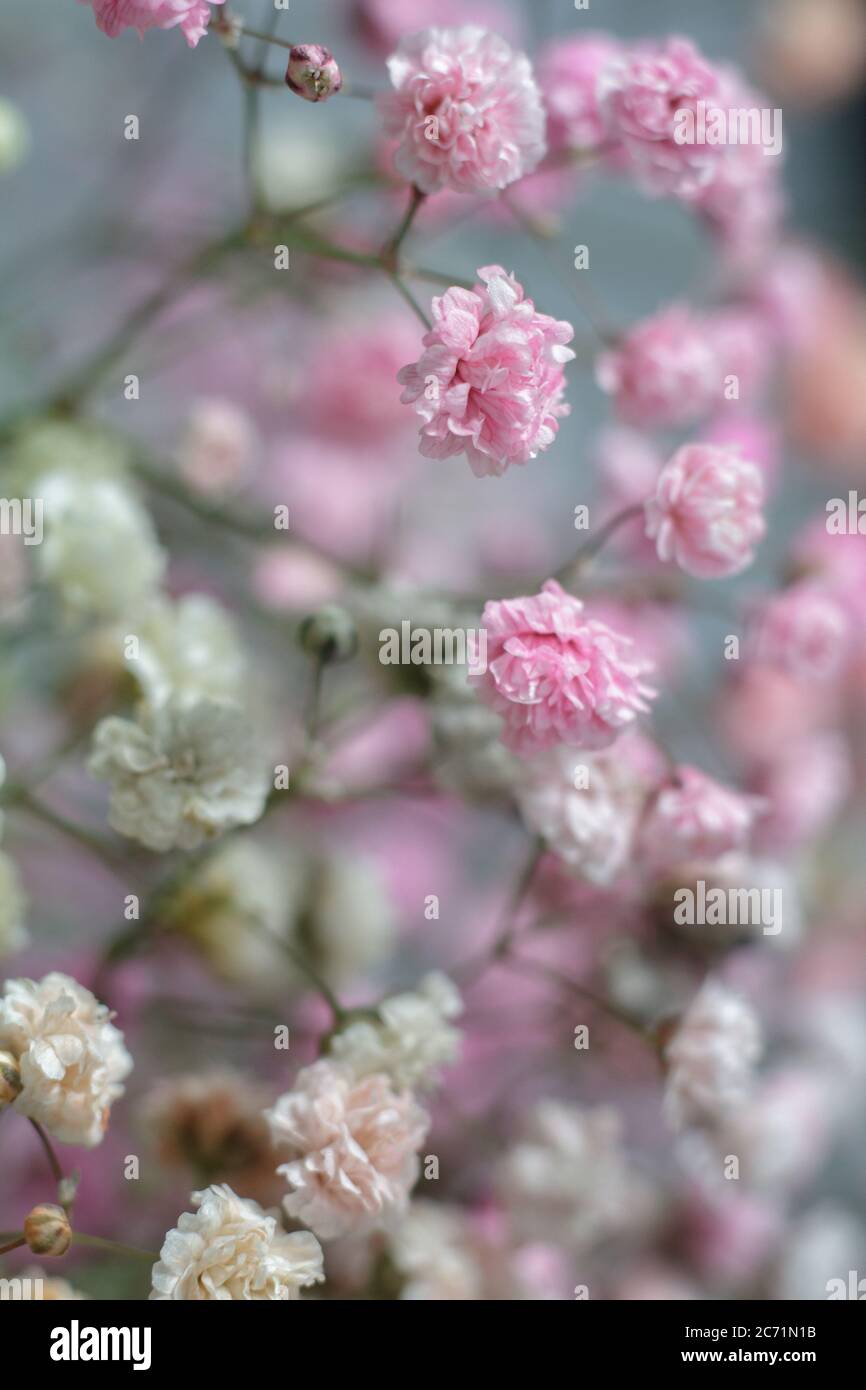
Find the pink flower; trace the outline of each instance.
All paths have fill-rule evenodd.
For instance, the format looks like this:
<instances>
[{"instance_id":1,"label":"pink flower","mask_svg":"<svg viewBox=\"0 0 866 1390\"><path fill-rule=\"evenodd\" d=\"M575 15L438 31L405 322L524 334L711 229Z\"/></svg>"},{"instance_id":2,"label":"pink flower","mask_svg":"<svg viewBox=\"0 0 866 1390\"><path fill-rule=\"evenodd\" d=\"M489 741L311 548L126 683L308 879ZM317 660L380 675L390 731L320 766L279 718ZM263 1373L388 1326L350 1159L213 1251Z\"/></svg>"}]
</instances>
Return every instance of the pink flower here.
<instances>
[{"instance_id":1,"label":"pink flower","mask_svg":"<svg viewBox=\"0 0 866 1390\"><path fill-rule=\"evenodd\" d=\"M341 90L342 76L339 67L329 49L319 44L294 45L290 51L285 77L285 81L290 90L304 99L314 102L324 101Z\"/></svg>"},{"instance_id":2,"label":"pink flower","mask_svg":"<svg viewBox=\"0 0 866 1390\"><path fill-rule=\"evenodd\" d=\"M799 678L826 679L838 674L847 653L849 626L846 614L835 598L818 584L804 580L771 597L755 614L750 639L750 653L758 661L777 666Z\"/></svg>"},{"instance_id":3,"label":"pink flower","mask_svg":"<svg viewBox=\"0 0 866 1390\"><path fill-rule=\"evenodd\" d=\"M724 371L710 327L685 306L676 304L639 323L616 345L601 354L596 364L596 380L601 389L614 396L617 413L628 424L646 428L682 426L696 420L723 398Z\"/></svg>"},{"instance_id":4,"label":"pink flower","mask_svg":"<svg viewBox=\"0 0 866 1390\"><path fill-rule=\"evenodd\" d=\"M622 48L612 37L603 33L593 33L556 39L542 49L537 61L537 78L548 112L548 139L551 150L596 148L604 142L605 125L598 99L599 78L606 67L622 54Z\"/></svg>"},{"instance_id":5,"label":"pink flower","mask_svg":"<svg viewBox=\"0 0 866 1390\"><path fill-rule=\"evenodd\" d=\"M141 37L150 28L168 29L179 26L190 47L195 47L206 32L210 18L210 4L223 4L225 0L79 0L79 3L92 4L99 29L111 37L117 37L125 28L135 28Z\"/></svg>"},{"instance_id":6,"label":"pink flower","mask_svg":"<svg viewBox=\"0 0 866 1390\"><path fill-rule=\"evenodd\" d=\"M656 693L640 680L651 667L629 653L629 642L602 623L585 617L583 604L550 579L538 595L486 603L482 621L487 634L488 662L485 673L469 677L481 696L504 720L503 742L512 750L526 756L559 743L593 749L605 747L634 722L636 714L647 709L646 699Z\"/></svg>"},{"instance_id":7,"label":"pink flower","mask_svg":"<svg viewBox=\"0 0 866 1390\"><path fill-rule=\"evenodd\" d=\"M754 547L764 536L765 524L761 509L765 489L759 469L732 450L699 443L683 446L661 470L655 495L646 501L646 534L655 540L659 559L676 562L683 570L699 578L722 578L742 572L753 560Z\"/></svg>"},{"instance_id":8,"label":"pink flower","mask_svg":"<svg viewBox=\"0 0 866 1390\"><path fill-rule=\"evenodd\" d=\"M408 1195L418 1176L418 1150L429 1128L429 1117L408 1092L395 1092L387 1076L375 1074L356 1081L343 1067L322 1059L298 1073L293 1091L282 1096L267 1114L275 1145L290 1157L276 1170L285 1177L292 1192L284 1199L285 1211L323 1238L372 1230L389 1217L403 1213L408 1205Z\"/></svg>"},{"instance_id":9,"label":"pink flower","mask_svg":"<svg viewBox=\"0 0 866 1390\"><path fill-rule=\"evenodd\" d=\"M641 828L641 846L644 857L653 864L665 864L692 857L713 859L730 851L745 848L756 816L765 806L760 798L742 794L717 782L693 766L683 765L678 768L672 780L660 789L650 806Z\"/></svg>"},{"instance_id":10,"label":"pink flower","mask_svg":"<svg viewBox=\"0 0 866 1390\"><path fill-rule=\"evenodd\" d=\"M316 336L304 359L292 403L313 432L357 444L380 446L390 438L402 436L413 421L400 402L394 379L418 341L415 320L398 309L393 312L375 303L337 323L330 319L327 332ZM390 460L384 460L384 467L390 468Z\"/></svg>"},{"instance_id":11,"label":"pink flower","mask_svg":"<svg viewBox=\"0 0 866 1390\"><path fill-rule=\"evenodd\" d=\"M837 814L851 791L852 781L850 752L844 737L832 731L817 731L806 737L789 741L759 768L749 784L764 799L767 809L756 827L755 844L761 850L788 851L806 843L822 832Z\"/></svg>"},{"instance_id":12,"label":"pink flower","mask_svg":"<svg viewBox=\"0 0 866 1390\"><path fill-rule=\"evenodd\" d=\"M447 458L464 452L476 476L501 475L510 464L523 464L551 445L558 430L558 419L569 412L561 399L565 386L563 364L575 355L566 345L574 335L572 325L536 311L532 299L525 299L522 286L499 266L487 266L478 270L480 282L472 291L454 287L432 300L434 326L422 339L425 350L418 362L402 368L396 379L405 387L401 400L413 404L422 419L420 450L426 457Z\"/></svg>"},{"instance_id":13,"label":"pink flower","mask_svg":"<svg viewBox=\"0 0 866 1390\"><path fill-rule=\"evenodd\" d=\"M206 493L216 493L237 488L247 481L252 467L256 444L255 430L247 413L229 400L219 397L207 397L194 401L181 445L179 463L185 478L196 490Z\"/></svg>"},{"instance_id":14,"label":"pink flower","mask_svg":"<svg viewBox=\"0 0 866 1390\"><path fill-rule=\"evenodd\" d=\"M545 115L529 60L497 35L472 25L453 29L431 28L405 37L387 63L394 90L380 99L386 133L401 140L394 159L397 170L425 194L447 187L472 194L502 189L533 170L545 154Z\"/></svg>"},{"instance_id":15,"label":"pink flower","mask_svg":"<svg viewBox=\"0 0 866 1390\"><path fill-rule=\"evenodd\" d=\"M724 146L677 141L679 126L678 113L695 110L699 101L714 105L719 89L719 74L687 39L672 37L663 45L637 47L603 69L598 94L609 137L622 143L635 175L647 192L690 198L711 181L724 153Z\"/></svg>"},{"instance_id":16,"label":"pink flower","mask_svg":"<svg viewBox=\"0 0 866 1390\"><path fill-rule=\"evenodd\" d=\"M664 1048L664 1057L668 1072L664 1108L673 1126L680 1129L695 1125L716 1124L747 1098L752 1078L752 1071L762 1049L760 1025L751 1008L741 999L718 982L709 980L694 999Z\"/></svg>"}]
</instances>

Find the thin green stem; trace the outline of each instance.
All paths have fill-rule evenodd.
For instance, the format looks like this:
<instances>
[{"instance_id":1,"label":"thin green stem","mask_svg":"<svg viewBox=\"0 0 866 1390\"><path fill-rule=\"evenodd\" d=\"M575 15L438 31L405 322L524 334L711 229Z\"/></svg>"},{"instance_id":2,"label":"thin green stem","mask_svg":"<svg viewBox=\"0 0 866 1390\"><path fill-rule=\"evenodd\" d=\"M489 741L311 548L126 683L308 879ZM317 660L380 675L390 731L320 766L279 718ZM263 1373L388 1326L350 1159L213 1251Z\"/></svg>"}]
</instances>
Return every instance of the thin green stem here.
<instances>
[{"instance_id":1,"label":"thin green stem","mask_svg":"<svg viewBox=\"0 0 866 1390\"><path fill-rule=\"evenodd\" d=\"M579 548L575 555L554 576L562 582L574 577L596 557L614 534L624 525L644 514L644 505L640 503L627 506L608 520L595 537Z\"/></svg>"},{"instance_id":2,"label":"thin green stem","mask_svg":"<svg viewBox=\"0 0 866 1390\"><path fill-rule=\"evenodd\" d=\"M0 1255L8 1253L26 1245L26 1239L22 1234L1 1245L0 1246Z\"/></svg>"},{"instance_id":3,"label":"thin green stem","mask_svg":"<svg viewBox=\"0 0 866 1390\"><path fill-rule=\"evenodd\" d=\"M389 278L399 293L428 331L432 328L431 321L415 297L396 272L388 272Z\"/></svg>"},{"instance_id":4,"label":"thin green stem","mask_svg":"<svg viewBox=\"0 0 866 1390\"><path fill-rule=\"evenodd\" d=\"M55 1183L59 1185L63 1181L64 1175L63 1171L49 1138L40 1124L31 1118L30 1122L38 1137L48 1162Z\"/></svg>"}]
</instances>

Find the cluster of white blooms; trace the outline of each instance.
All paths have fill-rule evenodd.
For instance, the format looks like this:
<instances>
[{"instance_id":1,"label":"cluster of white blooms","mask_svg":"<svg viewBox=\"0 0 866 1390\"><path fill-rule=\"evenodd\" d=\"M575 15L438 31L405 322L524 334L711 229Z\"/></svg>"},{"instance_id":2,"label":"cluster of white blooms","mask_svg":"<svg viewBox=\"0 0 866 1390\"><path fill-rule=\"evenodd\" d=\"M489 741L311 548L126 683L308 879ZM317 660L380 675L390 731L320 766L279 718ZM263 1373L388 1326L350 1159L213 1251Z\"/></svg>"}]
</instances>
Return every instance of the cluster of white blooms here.
<instances>
[{"instance_id":1,"label":"cluster of white blooms","mask_svg":"<svg viewBox=\"0 0 866 1390\"><path fill-rule=\"evenodd\" d=\"M150 704L157 705L172 697L189 702L204 696L241 702L248 669L235 624L224 608L207 594L192 593L175 600L162 595L153 598L139 613L128 615L123 632L114 634L114 640L124 653L127 669ZM129 637L135 637L135 646L128 646Z\"/></svg>"},{"instance_id":2,"label":"cluster of white blooms","mask_svg":"<svg viewBox=\"0 0 866 1390\"><path fill-rule=\"evenodd\" d=\"M38 982L23 978L6 980L0 1003L0 1048L16 1058L22 1088L12 1107L42 1125L61 1142L93 1147L102 1140L112 1104L125 1092L122 1083L132 1067L132 1060L106 1006L99 1003L92 993L68 976L54 971Z\"/></svg>"},{"instance_id":3,"label":"cluster of white blooms","mask_svg":"<svg viewBox=\"0 0 866 1390\"><path fill-rule=\"evenodd\" d=\"M421 1200L412 1203L406 1216L389 1236L389 1255L404 1281L400 1294L400 1299L414 1301L466 1301L483 1298L483 1272L467 1237L465 1216L462 1209L441 1203Z\"/></svg>"},{"instance_id":4,"label":"cluster of white blooms","mask_svg":"<svg viewBox=\"0 0 866 1390\"><path fill-rule=\"evenodd\" d=\"M191 850L227 830L256 821L262 813L268 792L268 776L248 718L241 706L204 697L191 703L173 698L157 707L146 706L135 721L114 716L102 720L95 730L93 751L88 765L92 773L111 782L109 821L119 833L137 840L149 848L164 851L174 847Z\"/></svg>"},{"instance_id":5,"label":"cluster of white blooms","mask_svg":"<svg viewBox=\"0 0 866 1390\"><path fill-rule=\"evenodd\" d=\"M429 1128L429 1117L408 1091L397 1092L384 1074L357 1078L346 1068L324 1058L299 1072L294 1087L266 1112L275 1147L288 1158L277 1169L291 1189L284 1201L286 1212L325 1239L373 1230L406 1211L410 1192L419 1173L418 1150Z\"/></svg>"},{"instance_id":6,"label":"cluster of white blooms","mask_svg":"<svg viewBox=\"0 0 866 1390\"><path fill-rule=\"evenodd\" d=\"M44 537L35 557L39 578L56 588L67 611L86 617L106 618L120 616L157 590L165 568L165 555L160 547L149 515L128 483L111 477L82 478L74 470L64 469L41 478L38 491L44 506Z\"/></svg>"},{"instance_id":7,"label":"cluster of white blooms","mask_svg":"<svg viewBox=\"0 0 866 1390\"><path fill-rule=\"evenodd\" d=\"M753 1011L747 1003L717 981L709 980L701 988L664 1047L667 1080L664 1104L670 1123L677 1129L716 1124L747 1097L752 1080L753 1070L762 1050L761 1028Z\"/></svg>"},{"instance_id":8,"label":"cluster of white blooms","mask_svg":"<svg viewBox=\"0 0 866 1390\"><path fill-rule=\"evenodd\" d=\"M379 1073L389 1076L398 1087L429 1087L436 1083L439 1069L456 1059L462 1035L448 1022L462 1013L462 998L453 983L442 972L432 972L421 981L418 989L389 997L376 1008L376 1018L357 1019L335 1034L330 1043L330 1053L358 1078Z\"/></svg>"},{"instance_id":9,"label":"cluster of white blooms","mask_svg":"<svg viewBox=\"0 0 866 1390\"><path fill-rule=\"evenodd\" d=\"M633 1229L643 1220L647 1193L629 1165L621 1147L622 1129L619 1115L609 1107L585 1109L551 1100L542 1100L529 1115L524 1134L504 1158L499 1166L498 1185L518 1238L540 1240L583 1250L623 1229Z\"/></svg>"},{"instance_id":10,"label":"cluster of white blooms","mask_svg":"<svg viewBox=\"0 0 866 1390\"><path fill-rule=\"evenodd\" d=\"M276 1217L265 1212L256 1202L239 1197L224 1183L192 1194L195 1211L181 1214L177 1227L168 1232L152 1274L151 1301L184 1300L298 1300L302 1289L324 1280L322 1249L314 1236L306 1231L287 1233L280 1228Z\"/></svg>"},{"instance_id":11,"label":"cluster of white blooms","mask_svg":"<svg viewBox=\"0 0 866 1390\"><path fill-rule=\"evenodd\" d=\"M22 428L14 438L8 453L9 487L11 491L35 498L42 495L42 480L61 473L86 483L101 479L123 480L128 464L127 448L117 435L89 422L43 419Z\"/></svg>"}]
</instances>

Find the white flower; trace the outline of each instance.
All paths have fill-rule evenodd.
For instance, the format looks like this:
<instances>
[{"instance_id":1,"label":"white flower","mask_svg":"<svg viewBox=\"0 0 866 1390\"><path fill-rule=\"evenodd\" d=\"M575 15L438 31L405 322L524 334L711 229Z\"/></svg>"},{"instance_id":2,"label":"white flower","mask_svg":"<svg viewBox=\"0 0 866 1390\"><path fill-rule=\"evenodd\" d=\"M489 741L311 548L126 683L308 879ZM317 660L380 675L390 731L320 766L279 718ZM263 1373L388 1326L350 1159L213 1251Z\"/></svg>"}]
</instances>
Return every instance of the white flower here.
<instances>
[{"instance_id":1,"label":"white flower","mask_svg":"<svg viewBox=\"0 0 866 1390\"><path fill-rule=\"evenodd\" d=\"M434 971L422 980L418 990L390 997L377 1007L378 1020L358 1019L332 1038L330 1049L336 1060L345 1065L358 1077L379 1073L387 1074L398 1087L430 1086L436 1083L438 1069L454 1060L459 1050L461 1034L447 1022L462 1013L462 1001L456 988L444 974Z\"/></svg>"},{"instance_id":2,"label":"white flower","mask_svg":"<svg viewBox=\"0 0 866 1390\"><path fill-rule=\"evenodd\" d=\"M390 1236L389 1251L392 1260L406 1281L400 1293L401 1300L422 1301L466 1301L483 1298L482 1270L472 1251L462 1210L442 1203L421 1200L412 1203L406 1216Z\"/></svg>"},{"instance_id":3,"label":"white flower","mask_svg":"<svg viewBox=\"0 0 866 1390\"><path fill-rule=\"evenodd\" d=\"M110 1011L92 993L68 976L54 971L38 982L23 978L6 981L0 1004L0 1046L17 1056L23 1086L13 1108L41 1124L61 1142L92 1147L100 1142L106 1129L111 1105L125 1092L122 1082L133 1066L121 1032L112 1024Z\"/></svg>"},{"instance_id":4,"label":"white flower","mask_svg":"<svg viewBox=\"0 0 866 1390\"><path fill-rule=\"evenodd\" d=\"M238 488L249 477L256 441L255 431L246 412L229 400L221 397L197 399L192 408L180 450L180 465L185 478L197 489L205 493L220 493Z\"/></svg>"},{"instance_id":5,"label":"white flower","mask_svg":"<svg viewBox=\"0 0 866 1390\"><path fill-rule=\"evenodd\" d=\"M55 474L62 474L84 484L100 479L123 480L128 461L127 453L118 436L90 423L55 420L51 419L28 424L17 433L9 448L9 481L7 485L12 492L35 498L43 495L42 483Z\"/></svg>"},{"instance_id":6,"label":"white flower","mask_svg":"<svg viewBox=\"0 0 866 1390\"><path fill-rule=\"evenodd\" d=\"M6 174L18 166L24 159L29 149L31 137L28 122L18 106L5 99L0 99L0 174Z\"/></svg>"},{"instance_id":7,"label":"white flower","mask_svg":"<svg viewBox=\"0 0 866 1390\"><path fill-rule=\"evenodd\" d=\"M191 1194L196 1211L182 1213L176 1227L167 1233L158 1262L153 1268L151 1300L298 1300L302 1288L324 1280L322 1250L316 1238L307 1231L287 1233L281 1230L275 1217L264 1212L256 1202L239 1197L224 1183Z\"/></svg>"},{"instance_id":8,"label":"white flower","mask_svg":"<svg viewBox=\"0 0 866 1390\"><path fill-rule=\"evenodd\" d=\"M239 705L204 698L190 704L173 700L155 709L146 707L138 722L112 716L97 724L89 767L93 774L111 781L109 822L119 832L155 850L196 849L207 840L237 826L253 823L262 815L268 791L268 776L258 752L248 717Z\"/></svg>"},{"instance_id":9,"label":"white flower","mask_svg":"<svg viewBox=\"0 0 866 1390\"><path fill-rule=\"evenodd\" d=\"M636 779L629 774L621 755L586 755L560 745L529 760L515 786L516 800L528 830L544 839L568 867L593 882L607 885L623 868L630 854L642 798Z\"/></svg>"},{"instance_id":10,"label":"white flower","mask_svg":"<svg viewBox=\"0 0 866 1390\"><path fill-rule=\"evenodd\" d=\"M116 639L126 655L127 668L141 688L146 699L155 706L174 696L188 702L206 696L216 699L241 700L248 669L234 622L224 608L208 595L193 593L175 600L160 596L154 599L135 617L130 617ZM128 640L133 635L137 640L137 648L129 655Z\"/></svg>"},{"instance_id":11,"label":"white flower","mask_svg":"<svg viewBox=\"0 0 866 1390\"><path fill-rule=\"evenodd\" d=\"M408 1092L396 1093L384 1074L357 1079L347 1070L324 1058L299 1072L292 1091L282 1096L267 1114L275 1147L287 1153L290 1159L277 1168L292 1191L284 1200L285 1211L324 1238L368 1232L407 1210L409 1192L418 1177L418 1150L429 1128L429 1117Z\"/></svg>"},{"instance_id":12,"label":"white flower","mask_svg":"<svg viewBox=\"0 0 866 1390\"><path fill-rule=\"evenodd\" d=\"M26 945L29 938L24 923L26 904L26 898L20 882L16 866L7 854L0 853L0 957L12 954L23 949Z\"/></svg>"},{"instance_id":13,"label":"white flower","mask_svg":"<svg viewBox=\"0 0 866 1390\"><path fill-rule=\"evenodd\" d=\"M621 1120L614 1110L607 1107L584 1109L547 1099L538 1103L530 1115L523 1138L506 1155L499 1168L499 1186L519 1238L584 1249L622 1229L637 1226L644 1218L645 1192L626 1162L621 1145Z\"/></svg>"},{"instance_id":14,"label":"white flower","mask_svg":"<svg viewBox=\"0 0 866 1390\"><path fill-rule=\"evenodd\" d=\"M755 1065L762 1051L761 1029L756 1016L748 1004L719 983L711 980L705 983L678 1024L663 1050L668 1073L664 1104L670 1123L678 1129L715 1123L747 1098Z\"/></svg>"},{"instance_id":15,"label":"white flower","mask_svg":"<svg viewBox=\"0 0 866 1390\"><path fill-rule=\"evenodd\" d=\"M44 503L44 539L35 549L39 579L56 587L68 611L79 615L101 617L119 616L157 589L166 563L148 514L129 487L121 481L108 477L82 478L72 470L59 471L40 480L38 492Z\"/></svg>"}]
</instances>

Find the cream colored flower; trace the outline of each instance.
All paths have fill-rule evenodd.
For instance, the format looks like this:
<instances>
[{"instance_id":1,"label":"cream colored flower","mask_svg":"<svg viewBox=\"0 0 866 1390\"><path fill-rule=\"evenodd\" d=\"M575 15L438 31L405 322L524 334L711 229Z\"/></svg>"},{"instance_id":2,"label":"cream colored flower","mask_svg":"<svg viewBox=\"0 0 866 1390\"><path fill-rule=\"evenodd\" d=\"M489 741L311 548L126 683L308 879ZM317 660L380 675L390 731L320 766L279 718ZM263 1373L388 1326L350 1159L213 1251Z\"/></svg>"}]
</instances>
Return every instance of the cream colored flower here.
<instances>
[{"instance_id":1,"label":"cream colored flower","mask_svg":"<svg viewBox=\"0 0 866 1390\"><path fill-rule=\"evenodd\" d=\"M248 673L236 626L228 612L207 594L192 593L175 600L160 595L126 621L122 630L114 633L114 640L126 659L126 668L140 687L145 698L155 707L173 697L191 702L201 697L241 701Z\"/></svg>"},{"instance_id":2,"label":"cream colored flower","mask_svg":"<svg viewBox=\"0 0 866 1390\"><path fill-rule=\"evenodd\" d=\"M0 853L0 958L24 949L29 939L24 923L26 899L19 877L17 869L12 859L4 853Z\"/></svg>"},{"instance_id":3,"label":"cream colored flower","mask_svg":"<svg viewBox=\"0 0 866 1390\"><path fill-rule=\"evenodd\" d=\"M275 1217L263 1211L256 1202L239 1197L225 1183L191 1194L195 1211L181 1214L177 1227L168 1232L152 1274L151 1301L230 1300L298 1300L302 1288L324 1280L322 1250L316 1238L307 1231L288 1233L281 1230Z\"/></svg>"},{"instance_id":4,"label":"cream colored flower","mask_svg":"<svg viewBox=\"0 0 866 1390\"><path fill-rule=\"evenodd\" d=\"M74 615L103 618L121 615L156 591L166 563L149 515L132 490L123 481L106 477L83 479L72 470L63 469L40 480L39 493L44 505L44 538L36 550L35 562L40 579L56 588L67 610Z\"/></svg>"},{"instance_id":5,"label":"cream colored flower","mask_svg":"<svg viewBox=\"0 0 866 1390\"><path fill-rule=\"evenodd\" d=\"M747 1098L755 1065L762 1051L761 1029L754 1012L747 1003L718 982L710 980L703 985L664 1047L664 1056L668 1071L664 1105L671 1124L678 1129L716 1123Z\"/></svg>"},{"instance_id":6,"label":"cream colored flower","mask_svg":"<svg viewBox=\"0 0 866 1390\"><path fill-rule=\"evenodd\" d=\"M267 772L258 753L250 721L240 705L203 698L190 705L174 700L155 708L145 708L137 722L113 716L102 720L94 732L94 749L88 766L93 774L111 781L109 821L118 832L137 840L153 850L196 849L207 840L237 826L253 823L262 815L268 790Z\"/></svg>"},{"instance_id":7,"label":"cream colored flower","mask_svg":"<svg viewBox=\"0 0 866 1390\"><path fill-rule=\"evenodd\" d=\"M429 1128L429 1117L408 1092L396 1093L385 1075L376 1075L357 1080L349 1071L325 1059L299 1072L293 1091L281 1097L267 1114L275 1146L289 1157L278 1169L292 1190L283 1203L288 1214L303 1222L323 1238L370 1231L405 1211L419 1169L418 1150Z\"/></svg>"},{"instance_id":8,"label":"cream colored flower","mask_svg":"<svg viewBox=\"0 0 866 1390\"><path fill-rule=\"evenodd\" d=\"M459 1208L440 1203L420 1200L412 1203L407 1214L390 1236L389 1251L392 1260L405 1281L400 1293L400 1299L415 1301L468 1301L483 1298L482 1269L473 1253L464 1215Z\"/></svg>"},{"instance_id":9,"label":"cream colored flower","mask_svg":"<svg viewBox=\"0 0 866 1390\"><path fill-rule=\"evenodd\" d=\"M418 990L390 997L377 1007L378 1020L363 1019L355 1021L334 1036L330 1045L330 1053L358 1077L384 1072L398 1087L431 1086L435 1084L439 1068L455 1060L460 1047L461 1035L448 1021L462 1013L462 1001L454 984L442 972L432 972L421 981Z\"/></svg>"},{"instance_id":10,"label":"cream colored flower","mask_svg":"<svg viewBox=\"0 0 866 1390\"><path fill-rule=\"evenodd\" d=\"M54 971L38 982L23 978L7 980L0 1001L0 1046L18 1059L23 1088L12 1107L41 1124L61 1142L91 1147L100 1143L108 1123L110 1107L124 1092L123 1081L133 1066L121 1032L112 1024L110 1011L92 993L68 976Z\"/></svg>"}]
</instances>

